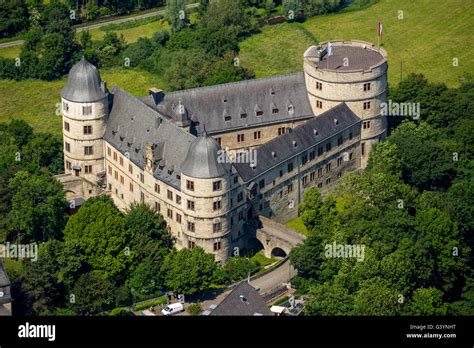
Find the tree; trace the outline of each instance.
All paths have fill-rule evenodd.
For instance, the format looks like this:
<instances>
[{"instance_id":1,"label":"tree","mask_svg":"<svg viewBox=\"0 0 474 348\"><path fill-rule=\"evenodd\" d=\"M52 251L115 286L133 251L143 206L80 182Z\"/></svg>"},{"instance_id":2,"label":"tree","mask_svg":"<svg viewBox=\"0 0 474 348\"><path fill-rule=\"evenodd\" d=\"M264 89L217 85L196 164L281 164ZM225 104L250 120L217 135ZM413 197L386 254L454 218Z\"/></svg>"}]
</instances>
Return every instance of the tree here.
<instances>
[{"instance_id":1,"label":"tree","mask_svg":"<svg viewBox=\"0 0 474 348\"><path fill-rule=\"evenodd\" d=\"M172 33L176 33L182 29L187 25L186 12L186 0L166 0L166 6L167 8L165 16L170 26Z\"/></svg>"},{"instance_id":2,"label":"tree","mask_svg":"<svg viewBox=\"0 0 474 348\"><path fill-rule=\"evenodd\" d=\"M0 38L10 37L28 29L29 23L28 19L29 15L27 5L25 1L21 0L13 0L9 1L4 1L0 2Z\"/></svg>"},{"instance_id":3,"label":"tree","mask_svg":"<svg viewBox=\"0 0 474 348\"><path fill-rule=\"evenodd\" d=\"M409 315L436 316L442 315L446 315L447 309L447 305L442 302L443 292L435 288L417 288L413 294L413 296L408 305L407 311Z\"/></svg>"},{"instance_id":4,"label":"tree","mask_svg":"<svg viewBox=\"0 0 474 348\"><path fill-rule=\"evenodd\" d=\"M154 294L163 287L163 277L160 270L161 264L153 261L149 258L147 258L138 265L132 272L130 277L127 281L127 285L131 290L133 296L138 300L150 295Z\"/></svg>"},{"instance_id":5,"label":"tree","mask_svg":"<svg viewBox=\"0 0 474 348\"><path fill-rule=\"evenodd\" d=\"M9 187L14 193L12 199L12 208L9 214L9 229L22 243L34 241L45 241L51 238L59 238L65 222L65 211L67 204L62 185L50 174L43 169L37 173L31 174L25 171L20 171L10 180Z\"/></svg>"},{"instance_id":6,"label":"tree","mask_svg":"<svg viewBox=\"0 0 474 348\"><path fill-rule=\"evenodd\" d=\"M84 251L89 263L94 270L102 271L107 278L116 280L125 278L125 273L134 259L136 252L131 247L131 238L130 234L124 227L124 219L121 213L115 206L111 198L107 196L100 196L89 200L69 219L64 231L64 237L66 241L78 241Z\"/></svg>"},{"instance_id":7,"label":"tree","mask_svg":"<svg viewBox=\"0 0 474 348\"><path fill-rule=\"evenodd\" d=\"M245 278L250 274L251 275L256 272L259 268L258 264L246 258L242 257L230 257L225 264L220 270L222 278L222 284L231 284L236 282Z\"/></svg>"},{"instance_id":8,"label":"tree","mask_svg":"<svg viewBox=\"0 0 474 348\"><path fill-rule=\"evenodd\" d=\"M361 283L360 287L354 297L354 315L375 316L386 316L399 314L400 310L400 303L398 303L399 293L391 287L387 281L379 277L374 277L376 278L369 279Z\"/></svg>"},{"instance_id":9,"label":"tree","mask_svg":"<svg viewBox=\"0 0 474 348\"><path fill-rule=\"evenodd\" d=\"M78 315L86 315L97 314L109 308L113 303L113 284L109 281L105 275L100 272L94 271L82 275L75 284L72 295L74 295L75 301L72 305Z\"/></svg>"},{"instance_id":10,"label":"tree","mask_svg":"<svg viewBox=\"0 0 474 348\"><path fill-rule=\"evenodd\" d=\"M191 249L184 249L170 253L165 259L161 271L165 276L165 285L171 290L177 293L181 293L187 295L191 295L209 288L213 281L217 267L214 259L214 255L205 253L203 249L199 247Z\"/></svg>"},{"instance_id":11,"label":"tree","mask_svg":"<svg viewBox=\"0 0 474 348\"><path fill-rule=\"evenodd\" d=\"M351 315L353 308L353 300L352 295L349 294L348 290L337 283L326 283L310 287L308 300L305 304L305 314L308 315L336 316Z\"/></svg>"}]
</instances>

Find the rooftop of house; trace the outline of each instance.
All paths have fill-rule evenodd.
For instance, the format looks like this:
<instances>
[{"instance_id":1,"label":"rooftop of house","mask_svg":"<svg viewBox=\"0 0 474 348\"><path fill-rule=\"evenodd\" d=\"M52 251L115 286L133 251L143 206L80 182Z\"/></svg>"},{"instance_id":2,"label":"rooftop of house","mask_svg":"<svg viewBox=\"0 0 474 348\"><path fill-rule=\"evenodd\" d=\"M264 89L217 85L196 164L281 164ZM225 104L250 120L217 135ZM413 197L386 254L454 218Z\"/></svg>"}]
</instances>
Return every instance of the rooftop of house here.
<instances>
[{"instance_id":1,"label":"rooftop of house","mask_svg":"<svg viewBox=\"0 0 474 348\"><path fill-rule=\"evenodd\" d=\"M252 316L256 315L271 316L273 314L267 306L264 300L257 290L245 281L243 281L236 286L229 294L209 315L214 316Z\"/></svg>"},{"instance_id":2,"label":"rooftop of house","mask_svg":"<svg viewBox=\"0 0 474 348\"><path fill-rule=\"evenodd\" d=\"M285 121L312 117L313 114L308 97L305 84L304 74L302 73L282 75L204 87L195 88L167 93L159 92L140 99L145 103L165 117L176 122L182 122L182 115L186 114L188 118L198 124L196 131L199 135L205 129L210 134L242 128ZM177 114L181 117L177 121Z\"/></svg>"}]
</instances>

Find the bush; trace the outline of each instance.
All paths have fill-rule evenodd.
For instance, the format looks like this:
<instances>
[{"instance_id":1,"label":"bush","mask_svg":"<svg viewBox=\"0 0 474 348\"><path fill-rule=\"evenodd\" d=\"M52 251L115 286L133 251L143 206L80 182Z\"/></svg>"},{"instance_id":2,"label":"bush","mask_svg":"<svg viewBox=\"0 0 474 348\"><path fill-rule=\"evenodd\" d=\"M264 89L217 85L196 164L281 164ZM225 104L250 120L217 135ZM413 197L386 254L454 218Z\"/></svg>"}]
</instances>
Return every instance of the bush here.
<instances>
[{"instance_id":1,"label":"bush","mask_svg":"<svg viewBox=\"0 0 474 348\"><path fill-rule=\"evenodd\" d=\"M189 305L188 310L189 314L192 316L197 316L201 314L203 310L201 305L198 301L198 303L193 303Z\"/></svg>"}]
</instances>

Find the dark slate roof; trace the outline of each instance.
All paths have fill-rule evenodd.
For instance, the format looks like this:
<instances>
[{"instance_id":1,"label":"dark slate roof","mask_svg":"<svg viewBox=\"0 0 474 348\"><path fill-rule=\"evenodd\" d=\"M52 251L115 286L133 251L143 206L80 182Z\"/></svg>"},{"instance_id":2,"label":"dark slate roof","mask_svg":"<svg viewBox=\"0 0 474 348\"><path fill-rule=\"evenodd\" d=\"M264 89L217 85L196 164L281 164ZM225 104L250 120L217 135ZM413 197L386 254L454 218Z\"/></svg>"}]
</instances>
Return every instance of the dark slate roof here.
<instances>
[{"instance_id":1,"label":"dark slate roof","mask_svg":"<svg viewBox=\"0 0 474 348\"><path fill-rule=\"evenodd\" d=\"M62 98L74 102L94 102L102 99L106 97L106 89L104 84L102 83L98 69L84 58L82 58L78 63L73 66L69 72L68 79L66 86L62 89L61 94Z\"/></svg>"},{"instance_id":2,"label":"dark slate roof","mask_svg":"<svg viewBox=\"0 0 474 348\"><path fill-rule=\"evenodd\" d=\"M107 124L104 139L124 155L128 153L131 161L143 169L145 164L144 156L147 143L152 143L157 165L154 176L179 189L181 180L177 178L181 170L181 163L186 156L190 145L195 137L179 128L137 99L116 86L112 91L113 95L113 103Z\"/></svg>"},{"instance_id":3,"label":"dark slate roof","mask_svg":"<svg viewBox=\"0 0 474 348\"><path fill-rule=\"evenodd\" d=\"M382 62L384 59L383 55L371 48L364 49L363 47L351 45L339 45L333 44L333 54L329 58L326 53L321 60L315 64L321 69L327 69L343 71L356 70L362 69L366 70L375 65ZM346 57L348 61L347 67L343 64Z\"/></svg>"},{"instance_id":4,"label":"dark slate roof","mask_svg":"<svg viewBox=\"0 0 474 348\"><path fill-rule=\"evenodd\" d=\"M234 288L231 292L210 314L212 316L245 316L264 315L271 316L273 314L267 306L264 300L255 288L254 288L245 281L243 281Z\"/></svg>"},{"instance_id":5,"label":"dark slate roof","mask_svg":"<svg viewBox=\"0 0 474 348\"><path fill-rule=\"evenodd\" d=\"M211 134L225 130L297 119L313 116L306 89L304 75L301 71L295 74L283 75L224 84L190 89L140 98L149 106L157 110L167 118L172 119L180 102L185 107L190 119L199 123L198 132L202 132L204 128ZM256 116L256 111L263 111L263 116ZM288 111L291 104L294 108L294 113ZM273 114L271 109L278 109L278 113ZM225 121L225 116L231 116L230 121ZM241 118L241 114L247 114L247 118Z\"/></svg>"},{"instance_id":6,"label":"dark slate roof","mask_svg":"<svg viewBox=\"0 0 474 348\"><path fill-rule=\"evenodd\" d=\"M305 150L333 136L337 133L348 127L361 121L349 108L344 102L318 116L315 117L305 123L282 135L264 144L257 148L257 164L255 168L251 168L248 163L235 163L234 165L239 174L245 182L249 181L280 163ZM272 153L276 153L274 157Z\"/></svg>"},{"instance_id":7,"label":"dark slate roof","mask_svg":"<svg viewBox=\"0 0 474 348\"><path fill-rule=\"evenodd\" d=\"M215 139L207 135L207 132L203 132L203 134L194 140L191 144L190 148L184 161L181 166L182 173L193 178L211 178L222 177L230 173L231 167L227 159L224 155L220 156L219 150L221 150L219 145Z\"/></svg>"}]
</instances>

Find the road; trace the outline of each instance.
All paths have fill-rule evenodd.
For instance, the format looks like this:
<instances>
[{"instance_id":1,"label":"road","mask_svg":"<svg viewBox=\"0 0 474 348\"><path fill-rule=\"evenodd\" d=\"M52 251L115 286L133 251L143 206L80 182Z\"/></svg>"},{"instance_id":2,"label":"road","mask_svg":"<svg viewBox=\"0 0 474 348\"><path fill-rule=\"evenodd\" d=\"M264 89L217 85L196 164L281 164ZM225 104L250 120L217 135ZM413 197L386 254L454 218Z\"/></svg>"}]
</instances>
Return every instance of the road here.
<instances>
[{"instance_id":1,"label":"road","mask_svg":"<svg viewBox=\"0 0 474 348\"><path fill-rule=\"evenodd\" d=\"M271 272L266 274L261 277L254 280L251 280L250 284L255 287L259 289L259 293L262 294L266 293L280 286L284 283L288 283L291 278L296 276L297 272L291 264L288 258L281 266Z\"/></svg>"},{"instance_id":2,"label":"road","mask_svg":"<svg viewBox=\"0 0 474 348\"><path fill-rule=\"evenodd\" d=\"M134 20L141 19L163 14L165 13L166 9L162 9L156 11L136 16L118 19L108 21L94 24L86 26L76 28L76 32L80 32L93 29L99 28L107 25L114 24L122 23ZM15 46L24 44L24 40L9 41L11 42L0 43L0 49ZM194 3L186 6L187 9L190 9L198 7L200 3Z\"/></svg>"}]
</instances>

